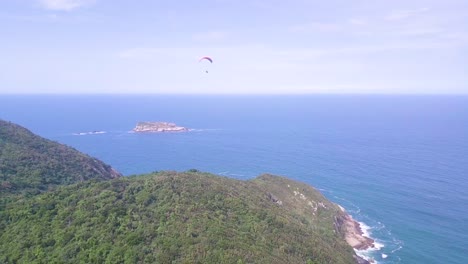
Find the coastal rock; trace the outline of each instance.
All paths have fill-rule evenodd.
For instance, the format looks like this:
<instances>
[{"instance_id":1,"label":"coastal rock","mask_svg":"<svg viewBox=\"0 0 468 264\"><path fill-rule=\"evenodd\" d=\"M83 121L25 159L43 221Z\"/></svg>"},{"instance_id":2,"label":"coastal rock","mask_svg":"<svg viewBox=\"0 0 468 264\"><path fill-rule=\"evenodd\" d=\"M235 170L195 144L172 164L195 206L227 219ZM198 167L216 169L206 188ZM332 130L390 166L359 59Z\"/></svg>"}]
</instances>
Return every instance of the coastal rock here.
<instances>
[{"instance_id":1,"label":"coastal rock","mask_svg":"<svg viewBox=\"0 0 468 264\"><path fill-rule=\"evenodd\" d=\"M360 223L353 219L352 216L345 212L345 211L341 206L340 208L344 214L340 216L335 219L335 223L339 229L343 230L345 241L346 239L347 243L357 250L367 250L371 248L375 248L374 240L364 235Z\"/></svg>"},{"instance_id":2,"label":"coastal rock","mask_svg":"<svg viewBox=\"0 0 468 264\"><path fill-rule=\"evenodd\" d=\"M164 122L139 122L133 130L135 132L183 132L188 131L188 128L182 127L183 126L178 126L174 123Z\"/></svg>"}]
</instances>

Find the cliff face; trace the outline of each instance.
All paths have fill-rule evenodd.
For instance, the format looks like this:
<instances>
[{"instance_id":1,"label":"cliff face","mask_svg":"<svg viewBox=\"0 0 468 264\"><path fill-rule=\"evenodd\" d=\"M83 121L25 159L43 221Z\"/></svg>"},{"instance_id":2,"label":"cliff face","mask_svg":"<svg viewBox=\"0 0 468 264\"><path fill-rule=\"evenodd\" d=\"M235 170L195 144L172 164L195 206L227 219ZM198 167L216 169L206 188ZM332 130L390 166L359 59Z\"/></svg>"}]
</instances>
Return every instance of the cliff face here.
<instances>
[{"instance_id":1,"label":"cliff face","mask_svg":"<svg viewBox=\"0 0 468 264\"><path fill-rule=\"evenodd\" d=\"M174 123L164 122L139 122L133 130L135 132L181 132L188 131L188 129L184 127L178 126Z\"/></svg>"},{"instance_id":2,"label":"cliff face","mask_svg":"<svg viewBox=\"0 0 468 264\"><path fill-rule=\"evenodd\" d=\"M121 174L108 165L98 160L80 152L70 147L43 138L18 125L6 121L0 120L0 192L15 193L25 191L36 192L46 190L53 186L70 184L91 179L103 180L117 178L121 176Z\"/></svg>"}]
</instances>

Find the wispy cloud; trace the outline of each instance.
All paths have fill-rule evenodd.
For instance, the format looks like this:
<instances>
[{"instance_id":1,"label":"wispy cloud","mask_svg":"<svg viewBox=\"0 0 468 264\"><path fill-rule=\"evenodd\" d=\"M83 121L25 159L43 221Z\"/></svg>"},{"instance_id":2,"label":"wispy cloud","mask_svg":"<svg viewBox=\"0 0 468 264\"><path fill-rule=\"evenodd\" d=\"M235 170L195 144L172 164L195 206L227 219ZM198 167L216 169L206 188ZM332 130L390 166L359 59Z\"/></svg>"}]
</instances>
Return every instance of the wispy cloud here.
<instances>
[{"instance_id":1,"label":"wispy cloud","mask_svg":"<svg viewBox=\"0 0 468 264\"><path fill-rule=\"evenodd\" d=\"M279 68L293 68L299 65L320 62L320 67L323 68L324 62L358 59L365 55L371 54L386 53L390 51L409 51L407 50L437 49L450 47L453 44L446 41L440 41L438 42L416 43L412 42L390 43L374 43L355 45L350 45L343 47L295 48L278 47L270 45L253 45L239 46L209 47L202 49L190 47L142 47L130 48L119 52L115 55L121 59L132 60L153 60L158 57L163 60L170 59L172 61L198 61L199 56L205 55L206 51L209 51L209 55L215 58L222 57L224 62L228 63L232 66L237 64L244 68L262 69ZM250 58L250 62L246 65L245 58Z\"/></svg>"},{"instance_id":2,"label":"wispy cloud","mask_svg":"<svg viewBox=\"0 0 468 264\"><path fill-rule=\"evenodd\" d=\"M466 17L456 13L448 13L439 9L424 7L410 9L396 9L388 8L383 13L356 14L355 16L338 18L332 23L317 21L296 25L289 28L290 33L298 33L293 37L316 37L318 33L328 33L320 36L320 43L315 45L316 48L324 48L319 54L330 54L329 50L326 48L329 43L333 44L335 54L378 53L384 53L389 50L437 49L458 48L467 45L467 30L460 25L466 24ZM344 39L343 45L335 43L338 38ZM314 56L318 53L314 51Z\"/></svg>"},{"instance_id":3,"label":"wispy cloud","mask_svg":"<svg viewBox=\"0 0 468 264\"><path fill-rule=\"evenodd\" d=\"M153 57L157 55L167 54L169 50L165 48L132 48L130 49L124 50L118 53L117 56L121 58L128 59L144 58Z\"/></svg>"},{"instance_id":4,"label":"wispy cloud","mask_svg":"<svg viewBox=\"0 0 468 264\"><path fill-rule=\"evenodd\" d=\"M349 20L349 23L353 25L366 25L367 23L368 22L364 19L360 18L353 18Z\"/></svg>"},{"instance_id":5,"label":"wispy cloud","mask_svg":"<svg viewBox=\"0 0 468 264\"><path fill-rule=\"evenodd\" d=\"M311 22L313 23L303 24L297 25L290 27L290 31L293 32L336 32L342 30L342 25L335 23L334 23L333 23Z\"/></svg>"},{"instance_id":6,"label":"wispy cloud","mask_svg":"<svg viewBox=\"0 0 468 264\"><path fill-rule=\"evenodd\" d=\"M72 10L81 7L93 4L97 1L95 0L39 0L40 4L45 8L51 10L71 11Z\"/></svg>"},{"instance_id":7,"label":"wispy cloud","mask_svg":"<svg viewBox=\"0 0 468 264\"><path fill-rule=\"evenodd\" d=\"M56 14L49 14L43 15L45 14L37 15L26 15L6 14L0 14L0 19L4 19L14 21L35 22L33 23L40 22L54 22L58 20L59 18L60 17Z\"/></svg>"},{"instance_id":8,"label":"wispy cloud","mask_svg":"<svg viewBox=\"0 0 468 264\"><path fill-rule=\"evenodd\" d=\"M430 10L429 8L425 7L426 8L422 8L411 10L401 10L393 11L386 16L385 19L389 21L398 21L403 20L425 13Z\"/></svg>"},{"instance_id":9,"label":"wispy cloud","mask_svg":"<svg viewBox=\"0 0 468 264\"><path fill-rule=\"evenodd\" d=\"M203 42L208 42L224 40L228 35L228 33L227 32L217 31L214 31L210 32L204 32L195 34L192 38L196 41Z\"/></svg>"}]
</instances>

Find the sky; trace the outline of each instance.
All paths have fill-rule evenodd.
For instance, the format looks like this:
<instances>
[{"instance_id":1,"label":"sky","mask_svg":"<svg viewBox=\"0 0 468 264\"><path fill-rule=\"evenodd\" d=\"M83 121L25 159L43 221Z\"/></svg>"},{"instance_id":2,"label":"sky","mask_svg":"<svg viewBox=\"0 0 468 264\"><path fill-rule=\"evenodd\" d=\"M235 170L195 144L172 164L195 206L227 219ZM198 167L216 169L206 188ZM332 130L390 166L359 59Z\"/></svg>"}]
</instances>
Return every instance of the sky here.
<instances>
[{"instance_id":1,"label":"sky","mask_svg":"<svg viewBox=\"0 0 468 264\"><path fill-rule=\"evenodd\" d=\"M289 94L329 93L424 94L468 94L468 0L267 0L180 0L176 1L142 0L0 0L0 94L50 93L71 94L126 94L130 93L183 94ZM211 56L213 63L199 60L202 56Z\"/></svg>"}]
</instances>

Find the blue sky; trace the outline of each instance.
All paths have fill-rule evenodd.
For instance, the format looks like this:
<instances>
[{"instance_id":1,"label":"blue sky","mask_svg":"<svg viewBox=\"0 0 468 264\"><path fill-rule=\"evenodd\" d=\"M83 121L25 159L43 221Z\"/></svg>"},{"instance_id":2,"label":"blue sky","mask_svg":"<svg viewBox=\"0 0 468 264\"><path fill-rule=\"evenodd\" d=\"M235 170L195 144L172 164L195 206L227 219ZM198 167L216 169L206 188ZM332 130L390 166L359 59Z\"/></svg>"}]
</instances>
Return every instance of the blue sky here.
<instances>
[{"instance_id":1,"label":"blue sky","mask_svg":"<svg viewBox=\"0 0 468 264\"><path fill-rule=\"evenodd\" d=\"M198 0L161 1L152 0L1 0L0 5L0 93L219 93L265 93L269 94L300 93L432 93L468 94L468 0L330 0L326 1L304 0ZM197 61L202 56L211 56L214 64Z\"/></svg>"}]
</instances>

